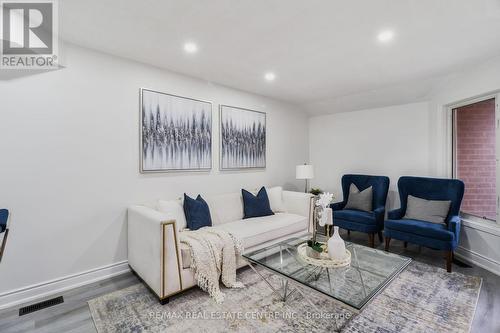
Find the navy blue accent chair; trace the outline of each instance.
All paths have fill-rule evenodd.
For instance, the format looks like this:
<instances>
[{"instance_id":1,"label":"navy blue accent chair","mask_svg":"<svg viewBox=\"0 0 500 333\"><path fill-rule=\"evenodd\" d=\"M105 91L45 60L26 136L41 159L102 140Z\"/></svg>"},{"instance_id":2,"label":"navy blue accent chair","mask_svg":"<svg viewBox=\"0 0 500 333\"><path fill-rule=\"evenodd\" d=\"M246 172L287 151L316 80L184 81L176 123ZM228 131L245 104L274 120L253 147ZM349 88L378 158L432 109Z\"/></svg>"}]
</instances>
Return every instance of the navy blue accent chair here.
<instances>
[{"instance_id":1,"label":"navy blue accent chair","mask_svg":"<svg viewBox=\"0 0 500 333\"><path fill-rule=\"evenodd\" d=\"M448 272L451 272L451 265L453 258L453 252L457 247L459 239L461 221L459 215L460 207L464 193L464 184L462 180L403 176L398 181L398 185L401 207L388 213L388 218L385 222L385 250L388 251L390 242L392 238L404 241L405 248L408 242L434 249L445 251L446 257L446 267ZM444 224L438 224L420 220L404 219L407 205L407 201L408 195L429 200L447 200L451 201L450 209Z\"/></svg>"},{"instance_id":2,"label":"navy blue accent chair","mask_svg":"<svg viewBox=\"0 0 500 333\"><path fill-rule=\"evenodd\" d=\"M0 262L1 262L5 248L9 231L7 224L8 224L9 212L7 209L0 209L0 234L1 232L3 237L3 241L0 244Z\"/></svg>"},{"instance_id":3,"label":"navy blue accent chair","mask_svg":"<svg viewBox=\"0 0 500 333\"><path fill-rule=\"evenodd\" d=\"M333 225L346 229L350 233L351 230L367 233L369 237L369 246L374 247L374 240L375 234L378 234L380 242L382 242L382 231L384 226L385 208L389 185L389 178L385 176L359 175L355 174L345 174L342 178L343 201L331 205L333 212ZM349 189L352 182L361 191L371 186L373 190L372 208L371 212L349 209L344 209L347 203L349 194Z\"/></svg>"},{"instance_id":4,"label":"navy blue accent chair","mask_svg":"<svg viewBox=\"0 0 500 333\"><path fill-rule=\"evenodd\" d=\"M9 214L9 211L6 209L0 209L0 233L4 232L5 231L7 227L7 223Z\"/></svg>"}]
</instances>

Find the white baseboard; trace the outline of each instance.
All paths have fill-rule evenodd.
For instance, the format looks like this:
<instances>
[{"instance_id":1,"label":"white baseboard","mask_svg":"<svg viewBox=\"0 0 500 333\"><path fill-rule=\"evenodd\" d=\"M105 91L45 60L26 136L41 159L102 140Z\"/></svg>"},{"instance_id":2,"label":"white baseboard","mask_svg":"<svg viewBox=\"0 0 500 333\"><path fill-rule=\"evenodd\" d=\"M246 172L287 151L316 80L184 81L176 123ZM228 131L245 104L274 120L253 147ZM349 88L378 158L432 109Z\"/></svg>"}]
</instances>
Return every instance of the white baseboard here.
<instances>
[{"instance_id":1,"label":"white baseboard","mask_svg":"<svg viewBox=\"0 0 500 333\"><path fill-rule=\"evenodd\" d=\"M455 255L460 259L466 262L477 266L487 270L497 275L500 275L500 262L489 258L481 254L468 249L462 247L458 247L455 251Z\"/></svg>"},{"instance_id":2,"label":"white baseboard","mask_svg":"<svg viewBox=\"0 0 500 333\"><path fill-rule=\"evenodd\" d=\"M10 291L0 294L0 310L49 296L88 284L129 272L128 260L112 264L86 271L52 280L37 284Z\"/></svg>"}]
</instances>

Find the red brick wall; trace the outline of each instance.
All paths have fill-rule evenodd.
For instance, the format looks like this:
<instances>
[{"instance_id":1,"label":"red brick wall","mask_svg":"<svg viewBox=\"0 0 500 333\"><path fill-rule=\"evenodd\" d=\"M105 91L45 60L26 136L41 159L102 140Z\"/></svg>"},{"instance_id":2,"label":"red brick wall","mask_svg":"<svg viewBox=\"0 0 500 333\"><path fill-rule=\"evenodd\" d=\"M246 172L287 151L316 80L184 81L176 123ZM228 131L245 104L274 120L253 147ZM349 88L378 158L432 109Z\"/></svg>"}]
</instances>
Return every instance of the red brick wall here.
<instances>
[{"instance_id":1,"label":"red brick wall","mask_svg":"<svg viewBox=\"0 0 500 333\"><path fill-rule=\"evenodd\" d=\"M461 210L467 213L496 220L496 165L495 140L496 136L495 131L495 99L485 101L458 108L456 111L456 145L457 177L465 182L465 193Z\"/></svg>"}]
</instances>

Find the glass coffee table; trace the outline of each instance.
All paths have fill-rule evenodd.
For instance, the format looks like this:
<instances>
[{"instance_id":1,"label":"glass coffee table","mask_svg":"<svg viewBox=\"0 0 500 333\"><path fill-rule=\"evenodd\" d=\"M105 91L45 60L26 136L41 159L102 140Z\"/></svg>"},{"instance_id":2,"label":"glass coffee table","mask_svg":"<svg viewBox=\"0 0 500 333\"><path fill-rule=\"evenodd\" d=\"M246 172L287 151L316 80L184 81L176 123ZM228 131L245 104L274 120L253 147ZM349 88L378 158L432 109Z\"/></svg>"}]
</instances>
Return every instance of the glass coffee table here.
<instances>
[{"instance_id":1,"label":"glass coffee table","mask_svg":"<svg viewBox=\"0 0 500 333\"><path fill-rule=\"evenodd\" d=\"M303 237L297 237L251 252L242 254L244 258L249 262L249 266L266 282L273 291L277 295L284 301L295 292L303 293L300 288L294 288L288 283L299 285L316 291L341 303L356 312L360 311L402 271L412 262L410 258L352 243L346 241L346 249L351 252L351 265L340 268L324 268L307 263L297 255L297 247L310 239L310 234ZM259 266L280 277L281 285L277 288L257 270L255 266ZM318 241L327 241L324 237L318 236ZM309 299L305 294L303 297Z\"/></svg>"}]
</instances>

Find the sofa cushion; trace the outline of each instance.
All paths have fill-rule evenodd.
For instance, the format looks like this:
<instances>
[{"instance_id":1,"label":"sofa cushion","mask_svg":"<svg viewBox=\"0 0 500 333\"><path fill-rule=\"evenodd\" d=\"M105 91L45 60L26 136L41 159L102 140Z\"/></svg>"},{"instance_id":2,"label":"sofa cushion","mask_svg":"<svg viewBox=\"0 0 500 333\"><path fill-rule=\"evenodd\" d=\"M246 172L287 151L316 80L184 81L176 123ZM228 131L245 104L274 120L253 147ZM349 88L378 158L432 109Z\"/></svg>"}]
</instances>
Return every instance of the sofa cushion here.
<instances>
[{"instance_id":1,"label":"sofa cushion","mask_svg":"<svg viewBox=\"0 0 500 333\"><path fill-rule=\"evenodd\" d=\"M256 217L260 217L272 215L274 214L270 207L269 201L265 187L262 187L256 195L244 189L242 189L244 216L243 218L246 219Z\"/></svg>"},{"instance_id":2,"label":"sofa cushion","mask_svg":"<svg viewBox=\"0 0 500 333\"><path fill-rule=\"evenodd\" d=\"M191 198L184 193L184 201L183 206L185 214L187 225L190 230L196 230L206 226L212 226L212 224L209 207L205 200L204 200L199 194L195 200Z\"/></svg>"},{"instance_id":3,"label":"sofa cushion","mask_svg":"<svg viewBox=\"0 0 500 333\"><path fill-rule=\"evenodd\" d=\"M446 225L410 219L403 219L399 220L385 220L385 228L416 235L447 241L453 240L454 236L452 232L447 229Z\"/></svg>"},{"instance_id":4,"label":"sofa cushion","mask_svg":"<svg viewBox=\"0 0 500 333\"><path fill-rule=\"evenodd\" d=\"M176 221L177 231L181 231L187 227L186 219L181 200L158 200L156 207L156 209L166 215L165 219L167 220L171 219Z\"/></svg>"},{"instance_id":5,"label":"sofa cushion","mask_svg":"<svg viewBox=\"0 0 500 333\"><path fill-rule=\"evenodd\" d=\"M213 196L205 198L209 206L213 225L217 225L225 223L239 220L243 219L243 206L242 197L240 192L235 192L237 193L232 193Z\"/></svg>"},{"instance_id":6,"label":"sofa cushion","mask_svg":"<svg viewBox=\"0 0 500 333\"><path fill-rule=\"evenodd\" d=\"M282 187L278 186L274 187L270 188L266 187L266 191L268 196L271 210L275 213L282 212L286 212L286 211L283 199L283 191Z\"/></svg>"},{"instance_id":7,"label":"sofa cushion","mask_svg":"<svg viewBox=\"0 0 500 333\"><path fill-rule=\"evenodd\" d=\"M357 186L353 183L350 184L348 199L346 204L345 209L355 209L368 212L372 211L373 192L373 188L374 187L370 186L362 191L359 190Z\"/></svg>"},{"instance_id":8,"label":"sofa cushion","mask_svg":"<svg viewBox=\"0 0 500 333\"><path fill-rule=\"evenodd\" d=\"M407 206L405 214L404 219L411 219L431 222L436 223L444 224L449 211L450 210L451 202L450 200L428 200L408 195L407 200Z\"/></svg>"},{"instance_id":9,"label":"sofa cushion","mask_svg":"<svg viewBox=\"0 0 500 333\"><path fill-rule=\"evenodd\" d=\"M356 210L345 209L337 211L333 211L334 222L333 222L335 226L335 221L336 219L340 219L355 222L357 223L376 224L376 219L374 214L370 212L368 212L357 210Z\"/></svg>"},{"instance_id":10,"label":"sofa cushion","mask_svg":"<svg viewBox=\"0 0 500 333\"><path fill-rule=\"evenodd\" d=\"M299 215L286 213L278 213L270 216L251 218L219 225L215 227L229 232L240 238L242 241L244 248L248 248L286 236L295 233L302 231L306 232L308 227L308 218Z\"/></svg>"},{"instance_id":11,"label":"sofa cushion","mask_svg":"<svg viewBox=\"0 0 500 333\"><path fill-rule=\"evenodd\" d=\"M307 218L295 214L279 213L271 216L252 218L223 224L214 227L231 233L238 237L242 240L242 244L245 249L302 231L307 232ZM189 247L186 244L180 243L182 266L185 270L191 266L191 256Z\"/></svg>"}]
</instances>

